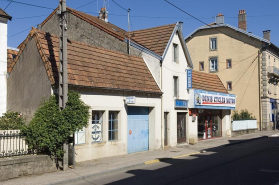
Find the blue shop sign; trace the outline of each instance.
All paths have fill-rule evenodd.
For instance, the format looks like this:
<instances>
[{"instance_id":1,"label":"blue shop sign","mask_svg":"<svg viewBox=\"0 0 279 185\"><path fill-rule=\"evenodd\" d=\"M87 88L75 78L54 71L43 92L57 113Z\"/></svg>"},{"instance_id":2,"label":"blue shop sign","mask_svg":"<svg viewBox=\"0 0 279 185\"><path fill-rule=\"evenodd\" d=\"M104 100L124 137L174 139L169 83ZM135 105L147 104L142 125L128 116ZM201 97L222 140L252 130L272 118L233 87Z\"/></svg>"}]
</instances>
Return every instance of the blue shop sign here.
<instances>
[{"instance_id":1,"label":"blue shop sign","mask_svg":"<svg viewBox=\"0 0 279 185\"><path fill-rule=\"evenodd\" d=\"M192 69L188 69L187 72L187 89L192 89Z\"/></svg>"},{"instance_id":2,"label":"blue shop sign","mask_svg":"<svg viewBox=\"0 0 279 185\"><path fill-rule=\"evenodd\" d=\"M188 108L188 100L184 100L176 99L175 102L175 108Z\"/></svg>"}]
</instances>

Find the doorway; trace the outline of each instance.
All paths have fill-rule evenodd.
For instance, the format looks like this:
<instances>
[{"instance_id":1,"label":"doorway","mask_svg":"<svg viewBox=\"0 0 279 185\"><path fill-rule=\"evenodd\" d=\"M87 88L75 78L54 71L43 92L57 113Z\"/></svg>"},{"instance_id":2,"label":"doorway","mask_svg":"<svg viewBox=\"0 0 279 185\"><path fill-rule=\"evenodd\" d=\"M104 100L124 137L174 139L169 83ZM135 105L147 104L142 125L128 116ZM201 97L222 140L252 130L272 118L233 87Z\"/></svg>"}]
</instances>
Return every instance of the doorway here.
<instances>
[{"instance_id":1,"label":"doorway","mask_svg":"<svg viewBox=\"0 0 279 185\"><path fill-rule=\"evenodd\" d=\"M177 113L177 143L185 143L186 141L186 113Z\"/></svg>"},{"instance_id":2,"label":"doorway","mask_svg":"<svg viewBox=\"0 0 279 185\"><path fill-rule=\"evenodd\" d=\"M199 115L198 118L198 140L209 139L218 137L222 137L221 128L222 130L221 121L221 120L219 116L215 115Z\"/></svg>"}]
</instances>

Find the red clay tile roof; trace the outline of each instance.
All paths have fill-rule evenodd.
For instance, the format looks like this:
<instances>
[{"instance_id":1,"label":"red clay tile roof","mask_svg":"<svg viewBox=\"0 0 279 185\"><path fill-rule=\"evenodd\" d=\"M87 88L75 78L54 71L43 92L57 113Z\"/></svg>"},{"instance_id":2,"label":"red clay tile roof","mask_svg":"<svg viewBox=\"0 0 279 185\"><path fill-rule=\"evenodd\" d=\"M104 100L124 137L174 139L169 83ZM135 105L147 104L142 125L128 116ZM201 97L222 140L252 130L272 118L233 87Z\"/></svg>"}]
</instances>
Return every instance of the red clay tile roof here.
<instances>
[{"instance_id":1,"label":"red clay tile roof","mask_svg":"<svg viewBox=\"0 0 279 185\"><path fill-rule=\"evenodd\" d=\"M102 20L97 17L87 14L83 12L78 11L74 9L67 7L67 11L85 21L92 25L93 25L100 29L117 38L121 40L123 40L127 37L124 35L128 33L124 30L108 22L106 22ZM58 9L57 7L41 24L42 26L55 14Z\"/></svg>"},{"instance_id":2,"label":"red clay tile roof","mask_svg":"<svg viewBox=\"0 0 279 185\"><path fill-rule=\"evenodd\" d=\"M5 11L0 8L0 17L4 17L10 20L13 18L5 12Z\"/></svg>"},{"instance_id":3,"label":"red clay tile roof","mask_svg":"<svg viewBox=\"0 0 279 185\"><path fill-rule=\"evenodd\" d=\"M177 24L169 24L171 25L166 25L157 27L140 30L135 31L131 32L131 39L137 43L143 46L161 56L162 56L168 43L172 33L176 25Z\"/></svg>"},{"instance_id":4,"label":"red clay tile roof","mask_svg":"<svg viewBox=\"0 0 279 185\"><path fill-rule=\"evenodd\" d=\"M74 41L68 41L68 84L71 85L100 88L109 89L150 93L162 94L162 93L145 63L142 58L104 49ZM25 47L29 39L35 38L39 52L40 53L45 64L46 70L52 84L58 83L59 55L59 38L56 36L38 30L33 28L21 49L14 63L16 62L22 51Z\"/></svg>"},{"instance_id":5,"label":"red clay tile roof","mask_svg":"<svg viewBox=\"0 0 279 185\"><path fill-rule=\"evenodd\" d=\"M7 71L10 71L10 67L12 63L14 58L16 58L13 56L17 56L18 52L18 51L10 49L7 49Z\"/></svg>"},{"instance_id":6,"label":"red clay tile roof","mask_svg":"<svg viewBox=\"0 0 279 185\"><path fill-rule=\"evenodd\" d=\"M193 89L197 89L209 91L224 93L228 93L225 87L218 76L219 75L214 74L206 73L193 70L192 71L192 87Z\"/></svg>"}]
</instances>

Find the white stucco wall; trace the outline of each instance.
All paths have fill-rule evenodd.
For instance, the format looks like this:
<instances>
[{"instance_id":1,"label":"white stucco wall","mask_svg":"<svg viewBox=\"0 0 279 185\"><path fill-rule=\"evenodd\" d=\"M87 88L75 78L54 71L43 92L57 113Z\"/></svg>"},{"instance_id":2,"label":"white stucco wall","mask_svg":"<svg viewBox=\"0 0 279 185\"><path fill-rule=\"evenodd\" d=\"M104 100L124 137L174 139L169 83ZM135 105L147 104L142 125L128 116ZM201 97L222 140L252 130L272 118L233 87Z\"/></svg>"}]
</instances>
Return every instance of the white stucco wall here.
<instances>
[{"instance_id":1,"label":"white stucco wall","mask_svg":"<svg viewBox=\"0 0 279 185\"><path fill-rule=\"evenodd\" d=\"M187 62L182 48L181 43L177 34L175 34L171 42L171 43L167 49L166 55L162 63L162 79L163 85L162 89L163 93L163 112L168 112L168 121L169 119L168 126L168 146L177 146L177 112L185 112L186 116L186 138L188 137L187 134L188 115L186 113L189 111L186 109L175 109L174 106L175 99L179 99L188 100L187 83L186 78ZM178 44L179 52L179 62L177 63L173 61L173 43ZM179 91L179 97L177 98L174 97L174 83L173 79L174 75L178 77Z\"/></svg>"},{"instance_id":2,"label":"white stucco wall","mask_svg":"<svg viewBox=\"0 0 279 185\"><path fill-rule=\"evenodd\" d=\"M7 23L3 22L0 21L0 116L2 116L2 114L6 112L7 102L7 81L6 77L7 69Z\"/></svg>"},{"instance_id":3,"label":"white stucco wall","mask_svg":"<svg viewBox=\"0 0 279 185\"><path fill-rule=\"evenodd\" d=\"M103 124L103 142L97 143L92 143L91 135L92 131L91 117L88 126L85 130L86 134L85 143L86 144L76 145L76 160L77 162L107 157L119 155L127 154L127 133L128 135L127 126L127 106L138 106L149 107L149 150L157 150L161 148L161 98L154 98L136 97L136 103L127 105L124 100L126 96L120 95L108 95L94 94L86 92L81 92L81 98L86 104L90 106L90 111L92 114L92 110L97 110L104 111ZM118 132L118 141L108 141L108 115L109 111L119 111Z\"/></svg>"}]
</instances>

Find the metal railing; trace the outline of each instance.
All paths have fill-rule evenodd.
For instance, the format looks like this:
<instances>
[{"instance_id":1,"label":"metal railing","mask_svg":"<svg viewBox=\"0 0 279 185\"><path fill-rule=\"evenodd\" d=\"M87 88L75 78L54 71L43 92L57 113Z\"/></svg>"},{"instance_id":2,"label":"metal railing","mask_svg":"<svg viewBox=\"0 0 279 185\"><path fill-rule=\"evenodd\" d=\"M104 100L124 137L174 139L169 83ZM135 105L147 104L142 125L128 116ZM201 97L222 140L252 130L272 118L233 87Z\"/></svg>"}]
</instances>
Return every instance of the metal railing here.
<instances>
[{"instance_id":1,"label":"metal railing","mask_svg":"<svg viewBox=\"0 0 279 185\"><path fill-rule=\"evenodd\" d=\"M28 145L26 144L24 136L22 136L19 130L0 130L0 158L17 156L26 155L31 153L29 149L28 151Z\"/></svg>"}]
</instances>

